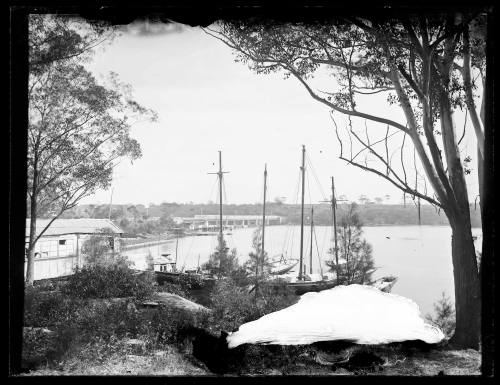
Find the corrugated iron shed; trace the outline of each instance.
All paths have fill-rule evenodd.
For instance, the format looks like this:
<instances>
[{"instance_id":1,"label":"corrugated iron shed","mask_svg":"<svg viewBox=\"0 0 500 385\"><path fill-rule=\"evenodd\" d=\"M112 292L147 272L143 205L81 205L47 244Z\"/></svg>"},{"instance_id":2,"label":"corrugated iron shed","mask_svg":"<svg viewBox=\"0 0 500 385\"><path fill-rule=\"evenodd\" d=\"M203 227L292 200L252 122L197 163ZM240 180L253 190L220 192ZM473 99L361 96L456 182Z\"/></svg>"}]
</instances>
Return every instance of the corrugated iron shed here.
<instances>
[{"instance_id":1,"label":"corrugated iron shed","mask_svg":"<svg viewBox=\"0 0 500 385\"><path fill-rule=\"evenodd\" d=\"M111 221L106 219L80 218L78 219L56 219L45 232L43 236L51 236L67 234L90 234L99 233L101 229L106 228L110 229L113 234L122 234L123 230ZM37 219L37 236L41 232L50 221L50 219ZM26 218L26 237L28 237L30 232L30 220Z\"/></svg>"}]
</instances>

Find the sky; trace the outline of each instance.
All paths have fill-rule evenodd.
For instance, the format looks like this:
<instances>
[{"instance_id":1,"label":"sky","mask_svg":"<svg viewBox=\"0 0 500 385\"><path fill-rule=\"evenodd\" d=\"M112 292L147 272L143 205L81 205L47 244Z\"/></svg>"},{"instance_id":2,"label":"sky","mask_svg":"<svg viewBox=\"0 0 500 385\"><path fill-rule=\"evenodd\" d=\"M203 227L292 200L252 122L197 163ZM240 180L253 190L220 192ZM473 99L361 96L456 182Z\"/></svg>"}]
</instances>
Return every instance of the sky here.
<instances>
[{"instance_id":1,"label":"sky","mask_svg":"<svg viewBox=\"0 0 500 385\"><path fill-rule=\"evenodd\" d=\"M133 25L110 43L99 48L88 67L99 79L112 71L117 73L121 81L131 84L135 101L156 111L159 118L156 123L138 123L131 128L131 135L141 144L143 156L135 161L123 160L114 170L112 187L106 191L98 191L80 202L102 204L112 202L118 204L158 204L162 202L203 203L217 200L216 176L208 173L217 171L219 150L222 154L225 187L225 203L253 203L262 201L264 163L268 168L267 200L285 196L287 203L296 203L302 145L306 145L306 150L315 172L306 166L308 178L306 197L308 204L330 198L330 177L334 175L337 196L344 194L349 200L356 200L362 193L372 198L391 195L390 203L400 203L403 194L386 181L377 176L348 165L338 158L340 149L327 107L313 100L296 78L284 79L283 74L256 75L243 64L235 62L233 53L223 43L208 35L199 28L180 25L158 26L158 33L144 34ZM360 109L370 113L384 114L404 124L400 109L388 106L384 98L370 98L362 102ZM311 82L319 88L326 84L330 87L332 79L320 74ZM471 197L477 192L476 178L473 172L467 179ZM465 145L473 150L475 145L473 137L466 135ZM337 124L345 124L346 120L340 116ZM457 126L464 124L458 117Z\"/></svg>"}]
</instances>

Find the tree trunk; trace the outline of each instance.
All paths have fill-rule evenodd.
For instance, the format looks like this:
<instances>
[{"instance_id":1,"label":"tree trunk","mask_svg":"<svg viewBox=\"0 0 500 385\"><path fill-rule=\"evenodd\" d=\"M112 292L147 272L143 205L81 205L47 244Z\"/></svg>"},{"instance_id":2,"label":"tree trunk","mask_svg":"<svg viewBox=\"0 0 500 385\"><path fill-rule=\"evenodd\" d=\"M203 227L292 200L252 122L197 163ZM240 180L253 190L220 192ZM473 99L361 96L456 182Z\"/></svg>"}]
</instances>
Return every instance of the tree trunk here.
<instances>
[{"instance_id":1,"label":"tree trunk","mask_svg":"<svg viewBox=\"0 0 500 385\"><path fill-rule=\"evenodd\" d=\"M450 342L451 344L461 348L467 348L478 349L479 345L480 331L480 312L481 308L480 299L480 289L478 272L475 251L472 236L470 222L461 218L450 219L450 223L452 228L452 255L455 292L456 326L455 333Z\"/></svg>"},{"instance_id":2,"label":"tree trunk","mask_svg":"<svg viewBox=\"0 0 500 385\"><path fill-rule=\"evenodd\" d=\"M478 349L480 334L480 291L479 278L476 255L471 231L470 210L468 194L462 165L456 139L452 109L447 92L443 91L440 97L440 118L444 152L447 160L449 180L454 194L448 198L448 204L444 207L452 229L452 256L455 290L456 325L455 334L449 342L459 348L467 348Z\"/></svg>"},{"instance_id":3,"label":"tree trunk","mask_svg":"<svg viewBox=\"0 0 500 385\"><path fill-rule=\"evenodd\" d=\"M32 194L30 200L30 234L29 239L27 260L26 283L29 285L33 285L34 277L34 253L36 242L36 235L37 203L32 190Z\"/></svg>"},{"instance_id":4,"label":"tree trunk","mask_svg":"<svg viewBox=\"0 0 500 385\"><path fill-rule=\"evenodd\" d=\"M36 243L35 244L36 232L36 218L30 217L30 231L27 260L26 283L33 286L34 276L34 251Z\"/></svg>"},{"instance_id":5,"label":"tree trunk","mask_svg":"<svg viewBox=\"0 0 500 385\"><path fill-rule=\"evenodd\" d=\"M482 199L484 195L484 159L481 154L479 149L478 147L477 154L477 158L478 156L477 162L479 193L479 202L481 218L481 221L483 221L483 199Z\"/></svg>"}]
</instances>

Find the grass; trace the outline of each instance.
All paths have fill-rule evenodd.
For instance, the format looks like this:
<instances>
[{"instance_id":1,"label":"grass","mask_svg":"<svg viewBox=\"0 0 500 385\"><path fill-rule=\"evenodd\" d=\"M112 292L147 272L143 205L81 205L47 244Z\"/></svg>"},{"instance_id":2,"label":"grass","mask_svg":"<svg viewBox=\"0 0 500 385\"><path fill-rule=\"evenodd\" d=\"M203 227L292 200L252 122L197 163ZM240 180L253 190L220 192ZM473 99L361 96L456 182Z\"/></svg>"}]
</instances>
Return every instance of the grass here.
<instances>
[{"instance_id":1,"label":"grass","mask_svg":"<svg viewBox=\"0 0 500 385\"><path fill-rule=\"evenodd\" d=\"M134 349L126 344L126 340L120 340L105 344L95 342L86 344L77 352L66 359L59 362L55 365L42 367L24 374L31 376L62 375L148 375L193 376L211 374L202 367L191 362L173 346L166 346L163 350L153 349L138 354Z\"/></svg>"},{"instance_id":2,"label":"grass","mask_svg":"<svg viewBox=\"0 0 500 385\"><path fill-rule=\"evenodd\" d=\"M23 363L28 375L132 375L199 376L213 375L205 365L192 356L191 339L187 334L192 326L217 333L221 330L229 331L248 321L289 305L295 299L287 293L269 296L273 301L253 301L254 297L229 281L219 283L210 297L212 313L187 313L167 307L156 309L142 309L137 298L129 297L118 300L109 298L82 298L71 296L72 290L67 291L64 284L56 285L47 284L27 290L23 347ZM426 351L399 345L369 346L350 345L341 347L341 352L352 354L347 364L333 364L332 357L338 357L338 351L332 350L330 345L313 344L304 346L272 346L248 345L234 349L228 357L237 357L229 375L257 376L334 375L386 375L423 376L448 375L480 375L481 356L479 352L472 350L448 350L444 347ZM354 358L362 355L380 360L375 364L353 366Z\"/></svg>"},{"instance_id":3,"label":"grass","mask_svg":"<svg viewBox=\"0 0 500 385\"><path fill-rule=\"evenodd\" d=\"M225 375L260 376L294 376L298 375L319 376L353 375L412 376L461 375L480 375L481 354L474 350L446 350L442 348L427 351L390 346L349 346L350 351L374 353L381 359L381 364L373 367L350 367L343 364L335 365L319 358L328 356L328 352L312 345L304 346L270 346L248 345L244 350L239 368ZM165 344L159 347L144 340L144 347L139 349L135 345L130 345L128 337L117 338L113 337L109 339L97 339L76 345L58 360L40 362L25 375L130 375L177 376L202 376L213 375L205 366L191 355L189 347L178 344ZM50 339L55 337L37 329L32 329L27 333L43 335L45 342L37 346L45 346L49 348L38 352L42 355L50 352Z\"/></svg>"}]
</instances>

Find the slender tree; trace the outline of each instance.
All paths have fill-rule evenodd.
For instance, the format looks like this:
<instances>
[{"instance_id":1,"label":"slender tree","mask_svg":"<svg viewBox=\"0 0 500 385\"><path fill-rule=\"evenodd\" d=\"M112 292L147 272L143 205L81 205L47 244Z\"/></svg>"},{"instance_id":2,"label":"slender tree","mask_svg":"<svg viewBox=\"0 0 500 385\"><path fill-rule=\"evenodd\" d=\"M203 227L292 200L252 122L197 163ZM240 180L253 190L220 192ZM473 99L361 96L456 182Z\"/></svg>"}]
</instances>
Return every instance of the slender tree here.
<instances>
[{"instance_id":1,"label":"slender tree","mask_svg":"<svg viewBox=\"0 0 500 385\"><path fill-rule=\"evenodd\" d=\"M260 278L268 273L271 265L270 264L267 251L262 256L262 229L257 227L253 233L252 240L252 244L253 250L249 254L249 258L246 264L246 268L248 273L255 276L257 271L257 278Z\"/></svg>"},{"instance_id":2,"label":"slender tree","mask_svg":"<svg viewBox=\"0 0 500 385\"><path fill-rule=\"evenodd\" d=\"M140 144L130 136L130 126L141 119L154 120L157 116L133 100L130 87L119 82L117 75L112 73L105 84L100 84L82 64L91 58L93 47L104 39L105 28L90 26L80 21L61 17L34 15L30 20L29 38L30 47L28 153L28 188L27 201L30 223L26 282L32 284L34 277L34 251L36 243L55 219L74 206L84 197L89 195L99 188L107 189L111 182L113 167L123 158L136 159L141 156ZM51 219L43 229L36 229L36 219L41 216Z\"/></svg>"},{"instance_id":3,"label":"slender tree","mask_svg":"<svg viewBox=\"0 0 500 385\"><path fill-rule=\"evenodd\" d=\"M478 348L480 327L480 290L478 269L472 238L468 196L465 175L470 172L460 147L462 137L455 126L455 114L458 108L465 108L471 117L477 105L469 103L471 98L480 97L468 71L483 72L484 44L480 43L484 28L484 13L455 11L447 14L375 17L351 17L334 20L328 24L304 25L299 23L251 22L245 21L225 22L204 30L234 50L236 60L248 65L251 70L263 74L281 71L287 77L293 77L302 84L312 98L330 109L333 124L340 146L340 158L351 165L376 174L404 192L405 196L427 201L446 214L452 230L452 259L454 271L456 314L456 329L452 342L461 347ZM404 123L393 113L389 116L381 116L358 109L369 98L385 98L393 108L398 107ZM481 148L483 127L475 124L479 152ZM344 130L337 124L338 116L346 116ZM479 42L471 42L471 30ZM481 171L481 157L477 162ZM321 80L315 84L315 75Z\"/></svg>"},{"instance_id":4,"label":"slender tree","mask_svg":"<svg viewBox=\"0 0 500 385\"><path fill-rule=\"evenodd\" d=\"M208 270L219 278L228 277L239 268L238 262L237 251L234 247L231 251L227 246L226 241L219 236L218 244L214 252L209 256L209 261L204 264L203 267L204 270Z\"/></svg>"},{"instance_id":5,"label":"slender tree","mask_svg":"<svg viewBox=\"0 0 500 385\"><path fill-rule=\"evenodd\" d=\"M367 284L371 283L371 277L375 269L374 261L372 255L372 247L363 237L362 222L359 217L356 203L353 203L348 206L346 211L341 217L338 226L338 254L341 259L337 267L335 258L325 262L327 266L338 274L337 279L340 284ZM333 247L329 252L332 256L336 255Z\"/></svg>"}]
</instances>

